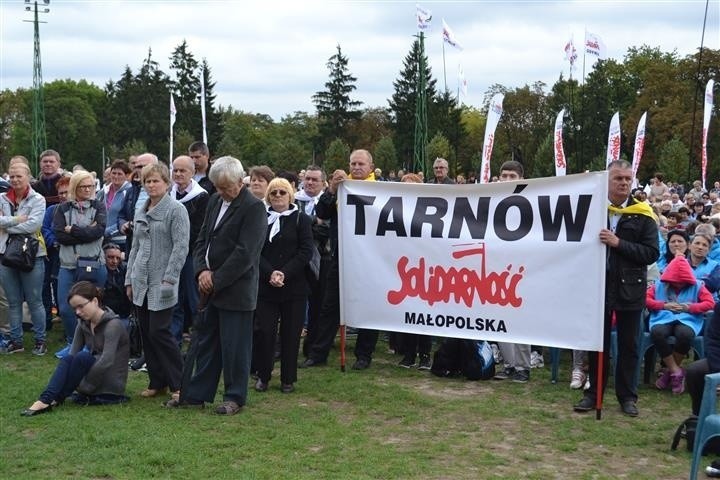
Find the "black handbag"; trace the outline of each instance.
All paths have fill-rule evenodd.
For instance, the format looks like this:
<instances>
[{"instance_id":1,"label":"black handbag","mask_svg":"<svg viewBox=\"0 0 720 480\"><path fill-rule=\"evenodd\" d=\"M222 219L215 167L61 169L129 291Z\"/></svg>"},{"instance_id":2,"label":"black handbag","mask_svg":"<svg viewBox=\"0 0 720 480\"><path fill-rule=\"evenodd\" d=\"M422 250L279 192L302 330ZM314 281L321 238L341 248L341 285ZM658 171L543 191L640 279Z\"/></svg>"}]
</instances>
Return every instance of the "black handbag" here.
<instances>
[{"instance_id":1,"label":"black handbag","mask_svg":"<svg viewBox=\"0 0 720 480\"><path fill-rule=\"evenodd\" d=\"M1 261L2 265L25 272L29 272L33 270L35 263L39 247L39 241L36 235L29 235L13 234L8 237L5 251Z\"/></svg>"},{"instance_id":2,"label":"black handbag","mask_svg":"<svg viewBox=\"0 0 720 480\"><path fill-rule=\"evenodd\" d=\"M84 281L88 281L100 287L104 287L104 285L98 285L100 274L100 269L105 267L97 258L89 257L78 257L75 272L75 282Z\"/></svg>"}]
</instances>

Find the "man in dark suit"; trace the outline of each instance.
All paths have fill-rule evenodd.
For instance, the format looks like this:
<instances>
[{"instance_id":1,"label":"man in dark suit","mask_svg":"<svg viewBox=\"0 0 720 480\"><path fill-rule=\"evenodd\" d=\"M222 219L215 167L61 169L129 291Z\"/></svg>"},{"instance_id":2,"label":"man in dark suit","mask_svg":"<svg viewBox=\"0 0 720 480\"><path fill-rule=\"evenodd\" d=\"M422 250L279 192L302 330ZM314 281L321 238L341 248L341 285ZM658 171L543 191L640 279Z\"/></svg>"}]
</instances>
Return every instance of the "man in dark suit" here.
<instances>
[{"instance_id":1,"label":"man in dark suit","mask_svg":"<svg viewBox=\"0 0 720 480\"><path fill-rule=\"evenodd\" d=\"M638 416L637 401L638 396L635 375L638 360L638 336L647 285L647 266L655 262L659 256L657 226L651 209L646 203L638 202L630 196L630 187L632 180L632 167L626 160L612 161L608 166L609 228L600 230L599 239L607 248L603 361L603 392L607 383L609 359L611 323L613 313L615 314L618 343L618 356L616 360L615 383L616 395L623 413L633 417ZM596 407L598 364L599 352L589 354L589 371L591 386L573 409L578 412L588 412Z\"/></svg>"},{"instance_id":2,"label":"man in dark suit","mask_svg":"<svg viewBox=\"0 0 720 480\"><path fill-rule=\"evenodd\" d=\"M201 294L208 298L206 315L198 327L196 369L188 384L183 386L180 398L167 401L168 407L199 406L214 400L222 370L224 378L224 400L214 411L221 415L234 415L245 404L247 397L252 345L253 317L257 299L260 255L267 229L267 216L263 203L255 198L242 183L245 173L239 160L232 157L222 157L215 162L209 176L218 192L210 198L204 220L194 250L194 266Z\"/></svg>"}]
</instances>

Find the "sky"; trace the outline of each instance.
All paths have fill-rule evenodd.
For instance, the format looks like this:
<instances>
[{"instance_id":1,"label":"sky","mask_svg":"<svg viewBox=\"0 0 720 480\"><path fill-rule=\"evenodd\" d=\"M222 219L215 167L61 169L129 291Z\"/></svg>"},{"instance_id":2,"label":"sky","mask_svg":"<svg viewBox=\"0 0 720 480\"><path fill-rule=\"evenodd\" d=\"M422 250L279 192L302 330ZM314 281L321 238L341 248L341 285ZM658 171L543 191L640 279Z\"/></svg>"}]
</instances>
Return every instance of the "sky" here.
<instances>
[{"instance_id":1,"label":"sky","mask_svg":"<svg viewBox=\"0 0 720 480\"><path fill-rule=\"evenodd\" d=\"M706 0L662 1L499 1L411 2L397 1L267 1L51 0L49 13L40 15L41 54L44 82L60 79L86 80L101 86L118 79L127 64L136 72L151 49L153 57L167 73L171 51L185 39L197 59L206 58L212 70L218 104L247 112L269 114L276 120L296 111L315 112L311 98L328 80L327 62L339 44L349 60L349 72L357 78L353 99L363 101L363 107L386 107L417 32L416 3L432 13L432 28L426 33L425 48L439 90L446 87L456 94L458 87L458 64L462 64L469 91L461 102L481 109L485 92L495 82L511 89L543 80L549 87L563 74L567 79L569 68L563 49L572 36L579 56L574 78L582 77L585 30L600 36L607 47L608 57L621 61L630 46L647 45L684 56L695 53L700 46ZM33 27L22 0L0 0L0 90L33 87ZM720 0L709 0L704 47L720 49ZM463 48L461 52L441 41L443 18ZM592 57L587 58L585 72L591 71Z\"/></svg>"}]
</instances>

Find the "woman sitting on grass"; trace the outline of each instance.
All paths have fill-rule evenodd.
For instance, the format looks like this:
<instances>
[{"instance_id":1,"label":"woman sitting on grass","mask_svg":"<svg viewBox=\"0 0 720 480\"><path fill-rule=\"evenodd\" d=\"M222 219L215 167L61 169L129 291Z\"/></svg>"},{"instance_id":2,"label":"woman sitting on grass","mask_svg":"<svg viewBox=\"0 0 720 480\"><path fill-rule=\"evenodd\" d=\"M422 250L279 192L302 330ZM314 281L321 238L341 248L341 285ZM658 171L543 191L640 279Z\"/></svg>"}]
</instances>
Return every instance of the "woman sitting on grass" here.
<instances>
[{"instance_id":1,"label":"woman sitting on grass","mask_svg":"<svg viewBox=\"0 0 720 480\"><path fill-rule=\"evenodd\" d=\"M125 402L129 398L124 394L128 375L129 344L127 331L117 315L110 310L105 310L102 305L102 291L90 282L81 281L71 287L67 300L79 320L76 327L69 354L60 360L46 388L36 402L22 412L22 416L32 416L51 411L52 407L60 404L76 390L73 400L82 404L108 404Z\"/></svg>"},{"instance_id":2,"label":"woman sitting on grass","mask_svg":"<svg viewBox=\"0 0 720 480\"><path fill-rule=\"evenodd\" d=\"M666 368L656 382L656 387L661 390L671 387L674 394L681 394L684 390L684 371L681 367L682 360L687 356L695 336L699 334L703 326L703 314L713 309L715 303L711 294L701 281L696 279L688 261L680 250L675 258L670 262L658 282L647 290L646 304L651 313L649 323L651 338L656 349L663 360ZM667 342L670 335L675 337L674 347Z\"/></svg>"}]
</instances>

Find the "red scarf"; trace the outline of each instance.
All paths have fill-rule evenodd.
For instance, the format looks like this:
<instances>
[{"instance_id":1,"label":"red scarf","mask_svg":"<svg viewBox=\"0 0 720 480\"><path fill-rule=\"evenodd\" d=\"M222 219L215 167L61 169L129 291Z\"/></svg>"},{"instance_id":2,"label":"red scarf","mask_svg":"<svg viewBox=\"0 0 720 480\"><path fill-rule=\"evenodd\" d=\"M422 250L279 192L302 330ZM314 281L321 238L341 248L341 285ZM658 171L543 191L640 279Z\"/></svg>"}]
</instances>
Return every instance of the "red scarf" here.
<instances>
[{"instance_id":1,"label":"red scarf","mask_svg":"<svg viewBox=\"0 0 720 480\"><path fill-rule=\"evenodd\" d=\"M21 197L19 198L18 199L14 189L10 189L6 194L6 196L12 203L14 205L17 207L19 204L19 202L26 198L29 194L30 190L30 186L28 186Z\"/></svg>"}]
</instances>

